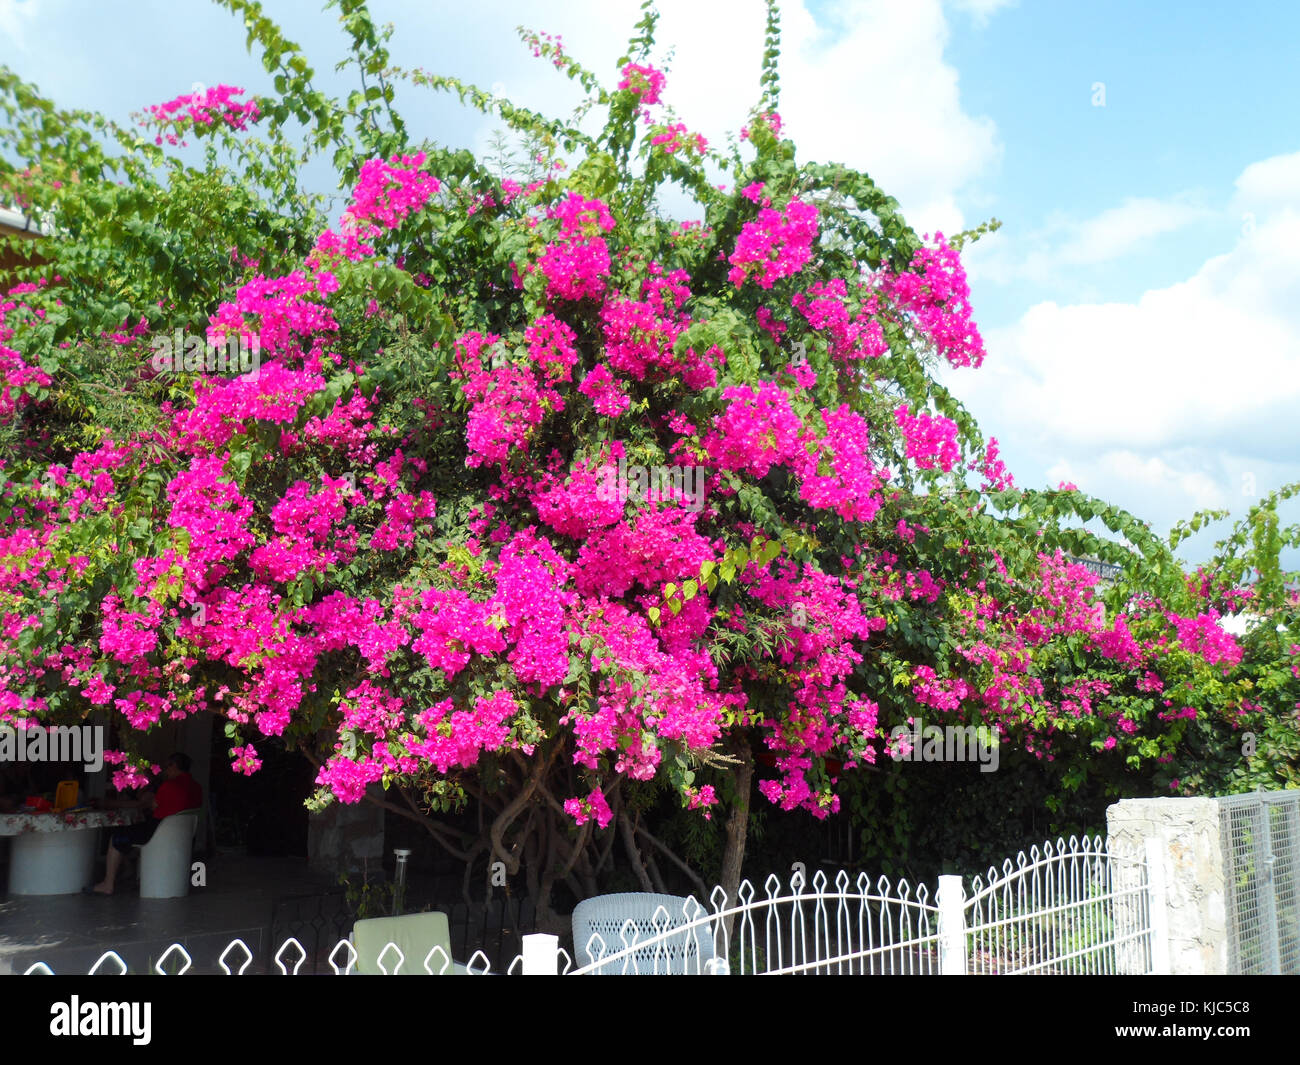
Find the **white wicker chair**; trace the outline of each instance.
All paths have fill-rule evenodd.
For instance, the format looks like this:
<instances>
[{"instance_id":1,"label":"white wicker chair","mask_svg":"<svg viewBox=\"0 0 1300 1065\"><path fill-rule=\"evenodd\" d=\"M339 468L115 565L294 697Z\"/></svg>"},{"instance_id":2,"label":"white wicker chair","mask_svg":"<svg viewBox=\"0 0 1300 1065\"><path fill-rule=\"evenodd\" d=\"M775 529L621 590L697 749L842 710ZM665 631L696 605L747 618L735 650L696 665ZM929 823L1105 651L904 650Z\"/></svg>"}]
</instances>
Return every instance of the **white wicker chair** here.
<instances>
[{"instance_id":1,"label":"white wicker chair","mask_svg":"<svg viewBox=\"0 0 1300 1065\"><path fill-rule=\"evenodd\" d=\"M700 974L709 972L709 964L715 957L714 937L715 927L704 908L694 898L652 893L618 893L590 898L579 903L571 915L577 967L588 966L636 944L647 944L628 955L595 967L594 973L604 975L627 974ZM703 921L688 929L681 927L695 921Z\"/></svg>"}]
</instances>

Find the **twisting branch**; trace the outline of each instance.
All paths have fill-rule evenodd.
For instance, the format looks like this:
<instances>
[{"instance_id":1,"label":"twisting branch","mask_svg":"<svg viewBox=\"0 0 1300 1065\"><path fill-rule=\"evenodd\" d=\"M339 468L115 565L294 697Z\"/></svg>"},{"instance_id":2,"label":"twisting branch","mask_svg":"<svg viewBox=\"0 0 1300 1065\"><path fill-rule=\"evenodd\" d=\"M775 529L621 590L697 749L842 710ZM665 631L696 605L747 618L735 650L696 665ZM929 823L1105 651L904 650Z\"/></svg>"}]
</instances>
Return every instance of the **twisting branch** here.
<instances>
[{"instance_id":1,"label":"twisting branch","mask_svg":"<svg viewBox=\"0 0 1300 1065\"><path fill-rule=\"evenodd\" d=\"M625 811L620 811L618 818L623 840L637 877L644 891L651 894L654 889L636 843L634 830L632 824Z\"/></svg>"},{"instance_id":2,"label":"twisting branch","mask_svg":"<svg viewBox=\"0 0 1300 1065\"><path fill-rule=\"evenodd\" d=\"M526 775L520 792L497 816L490 829L492 853L505 863L509 875L516 875L520 866L519 856L505 848L504 837L505 832L531 802L534 793L551 764L559 748L558 744L551 753L537 760Z\"/></svg>"},{"instance_id":3,"label":"twisting branch","mask_svg":"<svg viewBox=\"0 0 1300 1065\"><path fill-rule=\"evenodd\" d=\"M596 864L592 874L593 878L598 877L610 859L617 834L611 832L608 837L604 848ZM622 806L621 789L617 788L613 791L611 807L615 817L619 816Z\"/></svg>"},{"instance_id":4,"label":"twisting branch","mask_svg":"<svg viewBox=\"0 0 1300 1065\"><path fill-rule=\"evenodd\" d=\"M688 864L642 826L638 823L636 827L636 832L685 873L693 885L700 893L701 902L707 902L708 894L708 888L703 880Z\"/></svg>"},{"instance_id":5,"label":"twisting branch","mask_svg":"<svg viewBox=\"0 0 1300 1065\"><path fill-rule=\"evenodd\" d=\"M411 808L406 809L389 801L372 795L367 792L363 796L364 800L420 825L430 834L437 844L458 860L469 862L473 847L467 850L452 843L447 834L452 833L459 835L455 830L436 821L421 812L404 788L398 790ZM310 750L301 750L308 761L318 768L321 762Z\"/></svg>"},{"instance_id":6,"label":"twisting branch","mask_svg":"<svg viewBox=\"0 0 1300 1065\"><path fill-rule=\"evenodd\" d=\"M421 825L434 839L452 855L462 861L468 860L468 852L460 849L452 844L438 830L445 827L439 825L426 816L417 812L413 812L386 800L367 795L364 799L371 803Z\"/></svg>"}]
</instances>

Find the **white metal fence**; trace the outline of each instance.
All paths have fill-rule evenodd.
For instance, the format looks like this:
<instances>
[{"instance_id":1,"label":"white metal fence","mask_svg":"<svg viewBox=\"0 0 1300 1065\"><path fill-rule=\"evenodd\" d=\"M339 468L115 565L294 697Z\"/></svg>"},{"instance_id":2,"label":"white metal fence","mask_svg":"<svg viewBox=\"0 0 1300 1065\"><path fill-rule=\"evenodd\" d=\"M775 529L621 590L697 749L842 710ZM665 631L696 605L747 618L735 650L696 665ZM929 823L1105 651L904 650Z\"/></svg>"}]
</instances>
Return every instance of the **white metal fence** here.
<instances>
[{"instance_id":1,"label":"white metal fence","mask_svg":"<svg viewBox=\"0 0 1300 1065\"><path fill-rule=\"evenodd\" d=\"M685 971L716 974L1102 974L1162 972L1167 965L1164 941L1163 882L1149 874L1148 856L1113 853L1101 837L1046 842L972 880L968 895L962 876L940 876L937 890L860 875L854 882L842 871L832 881L820 871L807 883L797 872L785 886L774 875L765 880L761 894L745 881L733 903L719 888L710 895L711 913L691 898L677 915L660 906L651 922L627 920L614 943L597 933L575 947L587 963L575 967L556 942L532 959L515 959L525 971L582 974L654 974Z\"/></svg>"},{"instance_id":2,"label":"white metal fence","mask_svg":"<svg viewBox=\"0 0 1300 1065\"><path fill-rule=\"evenodd\" d=\"M704 974L849 975L1141 973L1166 971L1163 885L1159 867L1146 856L1114 853L1101 837L1050 841L965 882L961 876L941 876L933 894L927 886L840 872L832 879L819 870L809 881L798 871L785 884L773 874L758 889L743 881L734 900L716 887L707 907L692 897L676 913L661 905L648 917L624 920L616 935L594 933L575 946L582 963L577 965L553 935L524 936L524 950L504 972L582 975L694 973ZM435 945L419 965L426 973L485 975L494 971L486 955L477 951L465 966L454 965L444 948ZM226 947L217 962L220 972L237 976L257 969L253 952L239 939ZM273 954L274 972L296 976L311 958L297 939L289 939ZM153 973L184 974L195 962L183 946L174 943L150 968ZM355 971L358 953L346 939L329 952L328 967L339 975ZM378 967L383 973L396 973L406 958L392 942L379 954ZM91 973L126 973L128 964L110 950L95 963ZM39 962L26 971L50 973L52 969Z\"/></svg>"}]
</instances>

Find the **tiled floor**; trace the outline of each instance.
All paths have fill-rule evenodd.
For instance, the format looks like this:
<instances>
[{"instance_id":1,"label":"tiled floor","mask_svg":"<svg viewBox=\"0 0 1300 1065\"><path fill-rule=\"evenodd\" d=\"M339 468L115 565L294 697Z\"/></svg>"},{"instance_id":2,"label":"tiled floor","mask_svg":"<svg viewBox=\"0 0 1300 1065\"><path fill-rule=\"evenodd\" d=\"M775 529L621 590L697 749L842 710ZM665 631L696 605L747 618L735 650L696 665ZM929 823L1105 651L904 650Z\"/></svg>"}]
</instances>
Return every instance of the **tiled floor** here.
<instances>
[{"instance_id":1,"label":"tiled floor","mask_svg":"<svg viewBox=\"0 0 1300 1065\"><path fill-rule=\"evenodd\" d=\"M86 973L107 950L116 950L132 972L147 972L172 942L182 944L193 958L194 971L219 972L216 959L231 941L240 937L255 956L254 971L274 970L270 940L273 904L280 897L328 892L336 886L328 879L310 871L304 858L265 858L238 853L219 853L206 861L207 887L192 888L189 897L174 899L140 899L136 882L120 883L117 895L95 899L79 895L33 897L0 894L0 973L21 973L40 960L57 973ZM5 870L0 866L0 886L5 883ZM110 958L108 972L117 968Z\"/></svg>"}]
</instances>

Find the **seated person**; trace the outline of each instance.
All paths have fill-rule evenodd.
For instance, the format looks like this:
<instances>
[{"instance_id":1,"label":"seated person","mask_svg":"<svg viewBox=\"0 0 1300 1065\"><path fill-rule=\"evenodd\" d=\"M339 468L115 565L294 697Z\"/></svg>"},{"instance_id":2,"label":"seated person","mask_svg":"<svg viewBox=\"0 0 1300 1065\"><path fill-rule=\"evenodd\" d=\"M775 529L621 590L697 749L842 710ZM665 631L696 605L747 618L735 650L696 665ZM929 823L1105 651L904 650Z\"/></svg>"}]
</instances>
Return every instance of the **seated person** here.
<instances>
[{"instance_id":1,"label":"seated person","mask_svg":"<svg viewBox=\"0 0 1300 1065\"><path fill-rule=\"evenodd\" d=\"M22 812L26 797L35 793L30 764L18 763L0 762L0 813Z\"/></svg>"},{"instance_id":2,"label":"seated person","mask_svg":"<svg viewBox=\"0 0 1300 1065\"><path fill-rule=\"evenodd\" d=\"M86 891L110 896L113 892L117 875L124 857L136 846L146 844L152 837L162 819L175 813L200 807L202 802L201 788L189 773L191 761L185 754L178 752L169 757L163 772L164 780L158 787L156 797L150 799L147 795L140 804L146 808L152 805L152 816L139 823L114 831L107 855L105 879Z\"/></svg>"}]
</instances>

